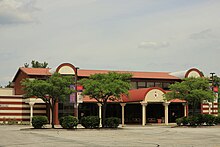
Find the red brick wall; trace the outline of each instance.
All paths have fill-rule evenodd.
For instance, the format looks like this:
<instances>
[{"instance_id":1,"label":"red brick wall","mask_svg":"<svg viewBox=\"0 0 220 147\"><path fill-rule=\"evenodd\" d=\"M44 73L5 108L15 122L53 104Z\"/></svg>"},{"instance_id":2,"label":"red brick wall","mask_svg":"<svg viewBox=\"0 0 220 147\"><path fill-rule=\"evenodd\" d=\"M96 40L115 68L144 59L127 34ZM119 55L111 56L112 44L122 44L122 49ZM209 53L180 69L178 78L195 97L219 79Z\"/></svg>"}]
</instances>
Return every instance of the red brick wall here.
<instances>
[{"instance_id":1,"label":"red brick wall","mask_svg":"<svg viewBox=\"0 0 220 147\"><path fill-rule=\"evenodd\" d=\"M21 81L24 79L28 78L29 76L23 72L21 71L20 71L17 76L16 80L15 81L14 89L15 91L15 95L20 95L24 94L24 91L22 89Z\"/></svg>"}]
</instances>

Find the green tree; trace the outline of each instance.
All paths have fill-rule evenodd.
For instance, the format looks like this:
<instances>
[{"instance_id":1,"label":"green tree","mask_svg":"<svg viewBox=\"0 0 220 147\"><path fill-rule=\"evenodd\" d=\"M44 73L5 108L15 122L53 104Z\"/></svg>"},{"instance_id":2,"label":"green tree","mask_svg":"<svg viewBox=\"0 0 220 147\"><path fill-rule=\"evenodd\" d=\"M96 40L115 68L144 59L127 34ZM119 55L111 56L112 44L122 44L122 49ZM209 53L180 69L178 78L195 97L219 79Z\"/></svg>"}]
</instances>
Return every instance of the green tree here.
<instances>
[{"instance_id":1,"label":"green tree","mask_svg":"<svg viewBox=\"0 0 220 147\"><path fill-rule=\"evenodd\" d=\"M220 77L217 76L217 75L213 76L213 79L212 79L212 77L210 77L211 81L210 82L213 83L213 85L214 87L218 87L218 89L219 89L220 86ZM220 114L220 99L219 99L219 96L220 96L220 90L218 90L218 112ZM213 81L212 80L213 80Z\"/></svg>"},{"instance_id":2,"label":"green tree","mask_svg":"<svg viewBox=\"0 0 220 147\"><path fill-rule=\"evenodd\" d=\"M48 64L47 62L43 62L43 63L33 60L31 62L31 67L34 68L47 68ZM28 68L30 66L28 65L30 64L26 63L25 62L24 67Z\"/></svg>"},{"instance_id":3,"label":"green tree","mask_svg":"<svg viewBox=\"0 0 220 147\"><path fill-rule=\"evenodd\" d=\"M5 88L11 88L12 86L12 82L10 80L7 85L6 84Z\"/></svg>"},{"instance_id":4,"label":"green tree","mask_svg":"<svg viewBox=\"0 0 220 147\"><path fill-rule=\"evenodd\" d=\"M59 101L63 101L67 99L67 97L72 93L76 91L72 89L71 90L70 85L73 84L73 80L71 76L62 76L58 73L54 73L52 76L45 80L37 80L39 79L32 80L26 79L22 81L22 86L24 86L24 88L23 88L26 93L25 92L25 97L30 97L35 96L42 99L45 103L48 103L52 112L52 128L54 128L54 111L55 103Z\"/></svg>"},{"instance_id":5,"label":"green tree","mask_svg":"<svg viewBox=\"0 0 220 147\"><path fill-rule=\"evenodd\" d=\"M209 84L209 80L206 78L199 78L189 77L191 78L186 78L181 82L177 82L169 86L171 92L166 93L165 96L166 99L169 100L177 98L180 99L185 100L187 101L189 105L191 105L193 110L192 113L193 117L195 115L195 111L196 107L200 104L205 100L210 101L212 102L214 99L214 95L210 88Z\"/></svg>"},{"instance_id":6,"label":"green tree","mask_svg":"<svg viewBox=\"0 0 220 147\"><path fill-rule=\"evenodd\" d=\"M220 76L219 78L216 74L214 77L213 75L213 86L217 86L218 88L220 85ZM212 77L209 78L212 80ZM211 82L212 82L212 81L211 80Z\"/></svg>"},{"instance_id":7,"label":"green tree","mask_svg":"<svg viewBox=\"0 0 220 147\"><path fill-rule=\"evenodd\" d=\"M122 94L128 94L128 90L130 89L130 79L132 76L131 74L127 73L122 73L110 72L107 74L95 74L86 79L82 79L78 82L84 87L83 95L87 95L91 98L97 99L95 100L102 105L102 124L103 128L105 126L104 124L106 115L106 111L107 101L110 100L112 101L119 100Z\"/></svg>"}]
</instances>

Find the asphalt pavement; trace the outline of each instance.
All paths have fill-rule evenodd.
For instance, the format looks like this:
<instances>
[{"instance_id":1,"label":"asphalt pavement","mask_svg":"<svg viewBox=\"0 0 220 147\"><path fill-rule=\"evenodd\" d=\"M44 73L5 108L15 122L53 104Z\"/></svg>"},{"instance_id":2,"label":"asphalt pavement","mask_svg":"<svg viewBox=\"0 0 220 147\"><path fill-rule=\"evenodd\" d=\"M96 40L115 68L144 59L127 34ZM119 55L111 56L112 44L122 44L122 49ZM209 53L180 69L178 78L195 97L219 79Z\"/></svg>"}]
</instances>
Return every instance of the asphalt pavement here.
<instances>
[{"instance_id":1,"label":"asphalt pavement","mask_svg":"<svg viewBox=\"0 0 220 147\"><path fill-rule=\"evenodd\" d=\"M98 147L151 147L220 147L220 126L205 127L195 128L179 127L163 126L130 126L120 127L117 129L85 129L81 127L78 129L69 130L58 127L57 129L52 129L48 128L44 129L33 129L27 125L0 125L0 147L57 147Z\"/></svg>"}]
</instances>

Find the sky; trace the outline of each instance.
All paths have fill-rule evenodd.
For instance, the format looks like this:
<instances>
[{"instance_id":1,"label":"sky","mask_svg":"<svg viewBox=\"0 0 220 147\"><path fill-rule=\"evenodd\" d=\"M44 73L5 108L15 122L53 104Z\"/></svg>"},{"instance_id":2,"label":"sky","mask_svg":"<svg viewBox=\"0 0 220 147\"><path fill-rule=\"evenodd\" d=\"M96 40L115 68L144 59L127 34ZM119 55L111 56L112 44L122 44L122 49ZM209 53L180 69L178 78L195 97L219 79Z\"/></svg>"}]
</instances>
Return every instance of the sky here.
<instances>
[{"instance_id":1,"label":"sky","mask_svg":"<svg viewBox=\"0 0 220 147\"><path fill-rule=\"evenodd\" d=\"M45 61L49 63L49 67L55 69L59 64L67 62L71 63L81 69L101 69L135 71L173 72L186 70L195 67L202 71L208 76L211 71L220 76L219 60L220 48L220 0L193 0L189 1L183 0L0 0L0 85L5 86L8 82L12 80L18 69L26 63L36 60L41 62Z\"/></svg>"}]
</instances>

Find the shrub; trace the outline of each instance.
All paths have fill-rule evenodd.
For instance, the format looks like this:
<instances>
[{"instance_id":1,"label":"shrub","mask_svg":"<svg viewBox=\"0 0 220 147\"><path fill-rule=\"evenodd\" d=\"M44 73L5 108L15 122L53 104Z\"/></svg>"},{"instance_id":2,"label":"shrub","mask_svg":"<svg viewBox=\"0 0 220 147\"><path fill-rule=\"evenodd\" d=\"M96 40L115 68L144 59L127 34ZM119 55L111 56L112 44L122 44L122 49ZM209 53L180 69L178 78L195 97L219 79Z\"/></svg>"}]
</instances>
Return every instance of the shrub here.
<instances>
[{"instance_id":1,"label":"shrub","mask_svg":"<svg viewBox=\"0 0 220 147\"><path fill-rule=\"evenodd\" d=\"M14 125L18 124L18 123L14 117L13 119L9 119L8 121L8 125Z\"/></svg>"},{"instance_id":2,"label":"shrub","mask_svg":"<svg viewBox=\"0 0 220 147\"><path fill-rule=\"evenodd\" d=\"M203 125L205 121L204 120L204 115L202 114L197 114L196 116L198 120L197 121L197 125Z\"/></svg>"},{"instance_id":3,"label":"shrub","mask_svg":"<svg viewBox=\"0 0 220 147\"><path fill-rule=\"evenodd\" d=\"M78 119L76 117L72 116L65 116L60 119L60 124L63 128L68 129L76 128L78 124Z\"/></svg>"},{"instance_id":4,"label":"shrub","mask_svg":"<svg viewBox=\"0 0 220 147\"><path fill-rule=\"evenodd\" d=\"M119 118L115 117L108 117L110 118L106 118L105 123L105 127L110 128L117 128L119 126L120 120Z\"/></svg>"},{"instance_id":5,"label":"shrub","mask_svg":"<svg viewBox=\"0 0 220 147\"><path fill-rule=\"evenodd\" d=\"M189 125L192 126L197 126L199 122L199 120L197 116L191 116L187 118L189 119Z\"/></svg>"},{"instance_id":6,"label":"shrub","mask_svg":"<svg viewBox=\"0 0 220 147\"><path fill-rule=\"evenodd\" d=\"M182 123L184 126L189 124L189 119L186 117L182 117Z\"/></svg>"},{"instance_id":7,"label":"shrub","mask_svg":"<svg viewBox=\"0 0 220 147\"><path fill-rule=\"evenodd\" d=\"M181 126L183 119L184 118L177 118L176 120L176 124L179 126Z\"/></svg>"},{"instance_id":8,"label":"shrub","mask_svg":"<svg viewBox=\"0 0 220 147\"><path fill-rule=\"evenodd\" d=\"M48 118L45 116L34 116L32 119L32 126L35 128L42 128L43 126L44 125L48 123Z\"/></svg>"},{"instance_id":9,"label":"shrub","mask_svg":"<svg viewBox=\"0 0 220 147\"><path fill-rule=\"evenodd\" d=\"M59 118L59 124L61 125L63 121L64 117L65 116Z\"/></svg>"},{"instance_id":10,"label":"shrub","mask_svg":"<svg viewBox=\"0 0 220 147\"><path fill-rule=\"evenodd\" d=\"M81 125L86 128L98 128L99 126L100 120L98 116L85 116L87 117L83 117L81 120Z\"/></svg>"},{"instance_id":11,"label":"shrub","mask_svg":"<svg viewBox=\"0 0 220 147\"><path fill-rule=\"evenodd\" d=\"M215 116L208 114L204 114L203 117L204 122L208 125L213 125L215 120Z\"/></svg>"},{"instance_id":12,"label":"shrub","mask_svg":"<svg viewBox=\"0 0 220 147\"><path fill-rule=\"evenodd\" d=\"M215 119L214 123L217 125L218 124L220 124L220 116L216 116Z\"/></svg>"}]
</instances>

